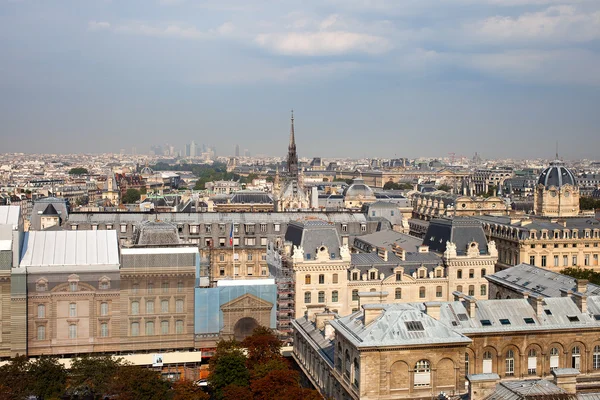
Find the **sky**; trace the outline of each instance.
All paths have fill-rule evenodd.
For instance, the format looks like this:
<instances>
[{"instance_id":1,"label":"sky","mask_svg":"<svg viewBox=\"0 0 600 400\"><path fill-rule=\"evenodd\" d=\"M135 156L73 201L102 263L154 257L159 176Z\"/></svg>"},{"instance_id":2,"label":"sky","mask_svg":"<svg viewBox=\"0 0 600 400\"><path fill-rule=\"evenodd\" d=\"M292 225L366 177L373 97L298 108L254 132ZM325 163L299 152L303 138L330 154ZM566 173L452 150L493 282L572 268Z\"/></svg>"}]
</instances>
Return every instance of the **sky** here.
<instances>
[{"instance_id":1,"label":"sky","mask_svg":"<svg viewBox=\"0 0 600 400\"><path fill-rule=\"evenodd\" d=\"M476 152L486 158L520 158L553 157L557 140L562 157L597 159L600 146L600 0L99 0L0 0L0 152L55 153L85 153L149 151L151 145L169 143L179 149L191 141L216 146L218 155L232 155L236 144L254 154L284 156L287 152L291 108L295 115L296 139L299 157L444 157L451 153L470 157Z\"/></svg>"}]
</instances>

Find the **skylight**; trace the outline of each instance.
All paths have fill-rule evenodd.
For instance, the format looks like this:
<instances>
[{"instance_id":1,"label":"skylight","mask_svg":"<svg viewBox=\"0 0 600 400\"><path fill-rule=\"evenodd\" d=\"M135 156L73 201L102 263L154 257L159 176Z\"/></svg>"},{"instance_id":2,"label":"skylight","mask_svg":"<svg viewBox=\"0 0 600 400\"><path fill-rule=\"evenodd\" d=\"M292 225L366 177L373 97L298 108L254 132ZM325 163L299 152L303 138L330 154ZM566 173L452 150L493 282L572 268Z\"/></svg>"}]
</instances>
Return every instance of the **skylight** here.
<instances>
[{"instance_id":1,"label":"skylight","mask_svg":"<svg viewBox=\"0 0 600 400\"><path fill-rule=\"evenodd\" d=\"M490 326L492 325L491 321L486 319L487 320L482 320L480 321L482 326Z\"/></svg>"},{"instance_id":2,"label":"skylight","mask_svg":"<svg viewBox=\"0 0 600 400\"><path fill-rule=\"evenodd\" d=\"M567 318L568 318L570 322L579 322L579 318L576 316L567 316Z\"/></svg>"},{"instance_id":3,"label":"skylight","mask_svg":"<svg viewBox=\"0 0 600 400\"><path fill-rule=\"evenodd\" d=\"M552 315L552 311L548 309L545 309L544 312L548 315Z\"/></svg>"},{"instance_id":4,"label":"skylight","mask_svg":"<svg viewBox=\"0 0 600 400\"><path fill-rule=\"evenodd\" d=\"M528 324L534 324L535 322L533 318L524 318L525 323Z\"/></svg>"},{"instance_id":5,"label":"skylight","mask_svg":"<svg viewBox=\"0 0 600 400\"><path fill-rule=\"evenodd\" d=\"M500 319L499 322L503 325L510 325L511 323L509 319Z\"/></svg>"},{"instance_id":6,"label":"skylight","mask_svg":"<svg viewBox=\"0 0 600 400\"><path fill-rule=\"evenodd\" d=\"M459 314L457 314L459 320L462 321L468 321L468 319L469 319L467 314L461 313Z\"/></svg>"},{"instance_id":7,"label":"skylight","mask_svg":"<svg viewBox=\"0 0 600 400\"><path fill-rule=\"evenodd\" d=\"M408 331L410 332L419 331L424 331L424 329L423 325L421 321L405 321L406 326Z\"/></svg>"}]
</instances>

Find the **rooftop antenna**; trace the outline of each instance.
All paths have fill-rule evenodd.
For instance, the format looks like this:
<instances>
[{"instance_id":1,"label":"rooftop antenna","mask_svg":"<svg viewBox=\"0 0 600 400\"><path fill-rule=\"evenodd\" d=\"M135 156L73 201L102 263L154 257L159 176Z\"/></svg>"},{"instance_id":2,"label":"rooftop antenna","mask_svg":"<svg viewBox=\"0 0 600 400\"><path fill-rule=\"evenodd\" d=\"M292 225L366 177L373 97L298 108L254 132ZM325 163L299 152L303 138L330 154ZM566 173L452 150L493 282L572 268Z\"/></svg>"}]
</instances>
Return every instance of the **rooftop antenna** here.
<instances>
[{"instance_id":1,"label":"rooftop antenna","mask_svg":"<svg viewBox=\"0 0 600 400\"><path fill-rule=\"evenodd\" d=\"M559 156L558 145L558 141L556 141L556 160L559 160Z\"/></svg>"}]
</instances>

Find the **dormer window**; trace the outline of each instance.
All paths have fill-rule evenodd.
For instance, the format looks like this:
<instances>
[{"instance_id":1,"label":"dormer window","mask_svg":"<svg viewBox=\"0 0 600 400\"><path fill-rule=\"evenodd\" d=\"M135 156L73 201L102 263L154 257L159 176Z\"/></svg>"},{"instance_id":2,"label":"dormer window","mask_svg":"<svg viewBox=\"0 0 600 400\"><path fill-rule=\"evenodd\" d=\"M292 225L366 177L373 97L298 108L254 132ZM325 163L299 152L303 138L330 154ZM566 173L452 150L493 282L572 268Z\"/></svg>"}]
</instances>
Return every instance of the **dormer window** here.
<instances>
[{"instance_id":1,"label":"dormer window","mask_svg":"<svg viewBox=\"0 0 600 400\"><path fill-rule=\"evenodd\" d=\"M36 282L36 291L40 292L45 291L47 291L48 287L47 279L46 281L43 277Z\"/></svg>"},{"instance_id":2,"label":"dormer window","mask_svg":"<svg viewBox=\"0 0 600 400\"><path fill-rule=\"evenodd\" d=\"M69 291L74 292L78 291L79 276L75 274L73 274L68 277L69 289Z\"/></svg>"},{"instance_id":3,"label":"dormer window","mask_svg":"<svg viewBox=\"0 0 600 400\"><path fill-rule=\"evenodd\" d=\"M370 279L372 280L376 280L377 278L377 272L375 271L371 271L370 274Z\"/></svg>"},{"instance_id":4,"label":"dormer window","mask_svg":"<svg viewBox=\"0 0 600 400\"><path fill-rule=\"evenodd\" d=\"M104 276L99 281L99 289L104 290L106 290L110 288L110 280L108 277Z\"/></svg>"}]
</instances>

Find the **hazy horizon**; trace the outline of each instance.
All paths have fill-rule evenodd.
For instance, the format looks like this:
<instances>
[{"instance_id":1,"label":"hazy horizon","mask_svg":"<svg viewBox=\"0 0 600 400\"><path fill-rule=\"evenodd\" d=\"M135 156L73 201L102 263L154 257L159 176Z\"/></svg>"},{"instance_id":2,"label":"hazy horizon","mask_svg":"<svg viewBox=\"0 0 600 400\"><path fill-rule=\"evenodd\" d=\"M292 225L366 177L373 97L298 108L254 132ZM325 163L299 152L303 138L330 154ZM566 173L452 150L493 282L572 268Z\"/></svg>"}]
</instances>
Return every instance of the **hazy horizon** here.
<instances>
[{"instance_id":1,"label":"hazy horizon","mask_svg":"<svg viewBox=\"0 0 600 400\"><path fill-rule=\"evenodd\" d=\"M302 2L187 0L78 1L0 0L0 42L3 52L0 74L1 152L50 153L130 153L133 146L140 153L148 153L150 146L168 143L181 150L189 141L217 146L218 155L232 154L236 144L252 153L283 157L287 149L290 109L294 109L299 157L334 158L444 156L451 152L471 158L476 151L484 158L552 158L557 140L564 159L595 159L600 145L600 2L594 0L449 0L442 3L431 0L309 0Z\"/></svg>"}]
</instances>

